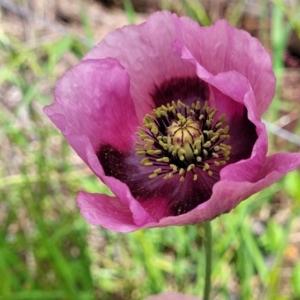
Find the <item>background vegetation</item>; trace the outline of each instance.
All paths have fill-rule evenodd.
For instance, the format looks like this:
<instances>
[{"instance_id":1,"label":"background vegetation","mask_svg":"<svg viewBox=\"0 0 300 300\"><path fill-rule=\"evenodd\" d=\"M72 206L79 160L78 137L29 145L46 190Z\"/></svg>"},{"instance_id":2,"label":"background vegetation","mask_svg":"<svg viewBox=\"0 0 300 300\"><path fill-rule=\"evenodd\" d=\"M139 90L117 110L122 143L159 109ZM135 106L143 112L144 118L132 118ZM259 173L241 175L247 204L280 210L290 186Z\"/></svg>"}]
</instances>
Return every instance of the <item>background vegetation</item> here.
<instances>
[{"instance_id":1,"label":"background vegetation","mask_svg":"<svg viewBox=\"0 0 300 300\"><path fill-rule=\"evenodd\" d=\"M78 190L99 192L105 188L91 173L65 142L61 135L42 112L42 107L52 101L54 84L64 71L76 64L87 51L109 31L131 22L141 23L149 13L159 9L169 9L180 14L187 14L205 26L224 16L231 24L245 29L259 38L272 55L278 81L277 94L271 107L264 117L270 134L270 152L287 151L299 151L300 53L298 36L300 36L300 1L273 0L253 1L170 1L101 1L6 1L0 0L0 161L0 299L7 300L60 299L104 300L127 299L137 300L162 291L171 290L197 295L201 294L203 286L204 262L202 244L203 232L201 226L191 226L144 230L125 235L90 226L81 216L75 204L75 197ZM213 221L213 284L212 299L300 299L300 171L294 171L280 181L240 205L232 212Z\"/></svg>"}]
</instances>

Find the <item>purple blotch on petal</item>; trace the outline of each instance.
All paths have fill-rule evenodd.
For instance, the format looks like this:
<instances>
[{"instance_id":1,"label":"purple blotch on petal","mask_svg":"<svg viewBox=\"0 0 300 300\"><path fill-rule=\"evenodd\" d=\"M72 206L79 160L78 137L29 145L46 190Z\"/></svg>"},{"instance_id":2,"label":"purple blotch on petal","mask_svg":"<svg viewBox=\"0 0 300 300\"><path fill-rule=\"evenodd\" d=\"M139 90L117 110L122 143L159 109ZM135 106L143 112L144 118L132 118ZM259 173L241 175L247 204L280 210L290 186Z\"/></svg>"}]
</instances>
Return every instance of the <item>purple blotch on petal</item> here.
<instances>
[{"instance_id":1,"label":"purple blotch on petal","mask_svg":"<svg viewBox=\"0 0 300 300\"><path fill-rule=\"evenodd\" d=\"M197 77L173 77L161 83L159 86L155 85L154 91L151 95L155 105L155 107L159 107L173 101L181 100L183 102L188 105L192 104L194 102L199 101L203 102L209 99L209 91L208 84Z\"/></svg>"}]
</instances>

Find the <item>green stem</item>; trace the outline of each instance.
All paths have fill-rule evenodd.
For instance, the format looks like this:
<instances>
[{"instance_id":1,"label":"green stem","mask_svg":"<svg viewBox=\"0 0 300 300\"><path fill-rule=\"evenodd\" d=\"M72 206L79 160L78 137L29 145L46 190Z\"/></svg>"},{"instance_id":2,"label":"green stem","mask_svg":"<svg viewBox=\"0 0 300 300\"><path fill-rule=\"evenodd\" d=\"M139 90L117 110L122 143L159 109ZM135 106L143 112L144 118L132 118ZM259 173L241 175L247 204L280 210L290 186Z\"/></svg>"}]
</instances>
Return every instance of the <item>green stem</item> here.
<instances>
[{"instance_id":1,"label":"green stem","mask_svg":"<svg viewBox=\"0 0 300 300\"><path fill-rule=\"evenodd\" d=\"M205 233L204 241L205 253L206 262L205 279L205 285L203 295L203 300L209 300L210 291L211 287L211 278L212 258L212 233L210 221L203 224L203 225Z\"/></svg>"}]
</instances>

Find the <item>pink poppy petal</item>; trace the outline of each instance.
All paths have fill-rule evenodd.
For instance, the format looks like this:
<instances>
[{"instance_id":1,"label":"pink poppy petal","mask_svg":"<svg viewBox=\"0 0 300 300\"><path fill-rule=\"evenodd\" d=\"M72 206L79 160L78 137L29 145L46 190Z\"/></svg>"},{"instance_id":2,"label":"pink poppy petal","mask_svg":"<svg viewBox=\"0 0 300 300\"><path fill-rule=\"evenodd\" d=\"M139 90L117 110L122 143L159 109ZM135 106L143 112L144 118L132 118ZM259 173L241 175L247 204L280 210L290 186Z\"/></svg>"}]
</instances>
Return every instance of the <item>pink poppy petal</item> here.
<instances>
[{"instance_id":1,"label":"pink poppy petal","mask_svg":"<svg viewBox=\"0 0 300 300\"><path fill-rule=\"evenodd\" d=\"M103 182L109 186L114 194L121 197L121 201L129 207L135 214L134 220L138 225L142 225L146 222L150 222L152 219L142 207L131 195L127 186L114 178L105 176L96 154L100 147L104 145L109 144L115 147L120 151L126 150L132 146L133 142L131 138L136 130L137 125L137 121L132 101L129 92L129 79L127 74L123 67L114 59L104 59L102 60L86 60L66 73L56 86L54 103L45 108L45 112L61 131L69 143L78 154ZM109 72L110 76L106 76Z\"/></svg>"},{"instance_id":2,"label":"pink poppy petal","mask_svg":"<svg viewBox=\"0 0 300 300\"><path fill-rule=\"evenodd\" d=\"M172 15L169 11L155 13L148 18L146 22L140 25L130 25L117 30L109 34L95 47L83 59L112 57L117 59L127 71L130 77L131 88L130 89L133 100L136 104L136 108L137 114L140 120L153 108L153 101L150 94L154 92L155 86L158 86L167 79L174 77L187 77L195 75L194 69L188 64L181 60L173 50L173 44L180 30L177 26L180 26L179 19L176 15Z\"/></svg>"},{"instance_id":3,"label":"pink poppy petal","mask_svg":"<svg viewBox=\"0 0 300 300\"><path fill-rule=\"evenodd\" d=\"M224 168L221 172L221 180L226 179L241 181L246 180L251 181L258 172L266 156L268 146L267 133L264 125L261 121L258 113L254 95L250 85L246 78L234 71L225 73L221 73L211 78L207 79L208 82L235 101L245 104L243 105L247 108L248 118L256 127L256 132L258 136L253 148L251 157L246 160L242 160L234 164L232 164ZM232 147L241 147L243 143L243 139L247 140L247 136L241 135L232 137L236 139L232 143Z\"/></svg>"},{"instance_id":4,"label":"pink poppy petal","mask_svg":"<svg viewBox=\"0 0 300 300\"><path fill-rule=\"evenodd\" d=\"M211 86L212 92L211 94L213 99L210 99L211 107L214 107L218 109L216 116L220 115L224 113L226 116L226 123L229 127L229 131L228 133L230 136L228 143L232 147L230 153L230 158L227 164L235 163L243 159L250 157L253 150L253 145L256 143L258 135L257 134L256 127L248 118L248 113L246 108L244 104L240 103L232 99L228 96L224 94L216 88Z\"/></svg>"},{"instance_id":5,"label":"pink poppy petal","mask_svg":"<svg viewBox=\"0 0 300 300\"><path fill-rule=\"evenodd\" d=\"M213 26L205 27L200 27L197 23L186 17L181 17L180 22L181 28L184 33L183 38L184 44L189 50L198 62L209 72L215 75L219 73L235 70L246 77L250 83L255 95L258 109L260 115L265 111L273 99L276 80L272 68L272 63L269 55L258 40L245 31L237 29L231 26L224 20L217 21Z\"/></svg>"},{"instance_id":6,"label":"pink poppy petal","mask_svg":"<svg viewBox=\"0 0 300 300\"><path fill-rule=\"evenodd\" d=\"M203 80L225 95L226 95L231 99L220 98L213 99L214 104L220 111L225 113L226 115L233 116L231 111L234 106L235 101L244 105L247 109L248 115L248 119L256 126L256 130L258 137L253 149L252 152L251 158L246 160L242 160L237 163L226 166L221 172L221 180L228 179L235 179L239 181L245 180L250 181L254 178L263 162L267 152L267 133L264 124L261 122L257 104L250 82L241 74L235 71L231 71L220 73L216 75L211 74L206 68L199 63L188 49L179 43L176 43L176 52L178 52L184 60L186 60L196 67L198 77ZM235 137L237 139L248 139L245 136ZM233 146L238 145L241 141L236 142L233 141Z\"/></svg>"},{"instance_id":7,"label":"pink poppy petal","mask_svg":"<svg viewBox=\"0 0 300 300\"><path fill-rule=\"evenodd\" d=\"M295 169L300 167L300 154L296 153L280 153L267 157L261 168L259 173L253 182L249 182L245 181L239 182L228 180L223 180L216 183L213 189L213 194L210 200L200 205L192 211L181 216L164 218L160 221L159 226L181 225L188 224L195 224L204 222L213 219L221 214L229 212L234 208L242 201L254 194L267 187L284 176L287 173Z\"/></svg>"},{"instance_id":8,"label":"pink poppy petal","mask_svg":"<svg viewBox=\"0 0 300 300\"><path fill-rule=\"evenodd\" d=\"M195 296L192 296L179 293L175 292L167 292L156 295L153 295L146 298L143 300L201 300L201 299Z\"/></svg>"},{"instance_id":9,"label":"pink poppy petal","mask_svg":"<svg viewBox=\"0 0 300 300\"><path fill-rule=\"evenodd\" d=\"M56 85L54 103L44 108L45 112L59 129L62 130L63 135L86 135L90 141L95 152L100 144L104 144L108 143L120 149L125 149L133 142L127 137L134 133L137 125L137 121L135 111L129 91L129 77L124 68L114 59L107 58L102 60L85 60L67 72Z\"/></svg>"},{"instance_id":10,"label":"pink poppy petal","mask_svg":"<svg viewBox=\"0 0 300 300\"><path fill-rule=\"evenodd\" d=\"M76 150L78 154L94 172L111 190L117 197L114 198L121 202L123 206L128 208L132 213L132 217L135 224L140 227L148 223L152 223L154 220L145 210L138 201L133 198L129 190L128 186L117 179L113 177L107 176L105 175L102 167L99 162L98 158L95 153L90 142L86 136L74 135L67 135L65 137L69 144ZM87 198L82 197L80 204L83 207L85 199L89 200L86 207L91 207L91 203L95 203L95 199ZM121 214L123 209L121 205L113 207L116 211L118 207ZM104 202L105 203L110 207L110 203ZM86 209L83 213L85 217ZM100 198L103 199L111 199L109 198ZM101 219L102 214L100 214ZM117 214L117 211L114 212Z\"/></svg>"},{"instance_id":11,"label":"pink poppy petal","mask_svg":"<svg viewBox=\"0 0 300 300\"><path fill-rule=\"evenodd\" d=\"M103 194L91 194L84 192L80 192L77 197L76 201L81 213L88 222L93 225L98 226L102 226L107 229L125 233L126 232L131 232L140 228L135 224L132 214L128 206L124 205L117 197L113 197Z\"/></svg>"},{"instance_id":12,"label":"pink poppy petal","mask_svg":"<svg viewBox=\"0 0 300 300\"><path fill-rule=\"evenodd\" d=\"M209 72L216 74L226 71L235 70L248 78L255 93L260 115L264 112L269 105L274 95L275 80L269 55L264 49L259 41L244 31L233 28L224 20L218 21L214 26L204 27L186 17L180 18L166 11L155 13L148 18L146 23L136 26L124 27L110 34L87 54L86 58L94 58L113 57L118 59L128 72L132 80L131 85L131 90L134 101L137 99L142 100L137 109L140 120L148 110L153 107L149 96L153 90L153 85L158 85L171 77L193 76L193 71L187 65L177 59L170 46L176 40L180 40L192 53L195 57ZM144 76L146 69L149 76ZM117 45L114 41L119 40Z\"/></svg>"}]
</instances>

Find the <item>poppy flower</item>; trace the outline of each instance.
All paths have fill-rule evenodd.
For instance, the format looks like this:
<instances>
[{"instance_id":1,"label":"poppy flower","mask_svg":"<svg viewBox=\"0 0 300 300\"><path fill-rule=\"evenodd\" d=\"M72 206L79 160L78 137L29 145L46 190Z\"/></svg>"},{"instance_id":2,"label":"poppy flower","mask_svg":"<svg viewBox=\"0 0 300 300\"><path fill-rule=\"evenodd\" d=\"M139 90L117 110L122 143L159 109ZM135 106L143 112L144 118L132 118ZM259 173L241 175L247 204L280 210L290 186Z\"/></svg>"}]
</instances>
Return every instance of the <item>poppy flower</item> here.
<instances>
[{"instance_id":1,"label":"poppy flower","mask_svg":"<svg viewBox=\"0 0 300 300\"><path fill-rule=\"evenodd\" d=\"M187 295L175 292L167 292L159 294L150 296L143 300L200 300L198 297L194 296Z\"/></svg>"},{"instance_id":2,"label":"poppy flower","mask_svg":"<svg viewBox=\"0 0 300 300\"><path fill-rule=\"evenodd\" d=\"M78 192L77 203L87 222L120 232L130 232L141 228L202 223L231 210L243 200L266 187L300 164L300 155L287 153L267 156L267 132L260 118L269 105L274 95L275 80L269 55L257 40L244 31L233 28L224 20L217 21L212 27L202 27L187 17L180 17L165 11L152 14L144 24L126 26L109 34L85 56L81 62L66 73L56 84L54 102L45 108L45 112L60 130L68 142L91 169L113 192L114 196Z\"/></svg>"}]
</instances>

